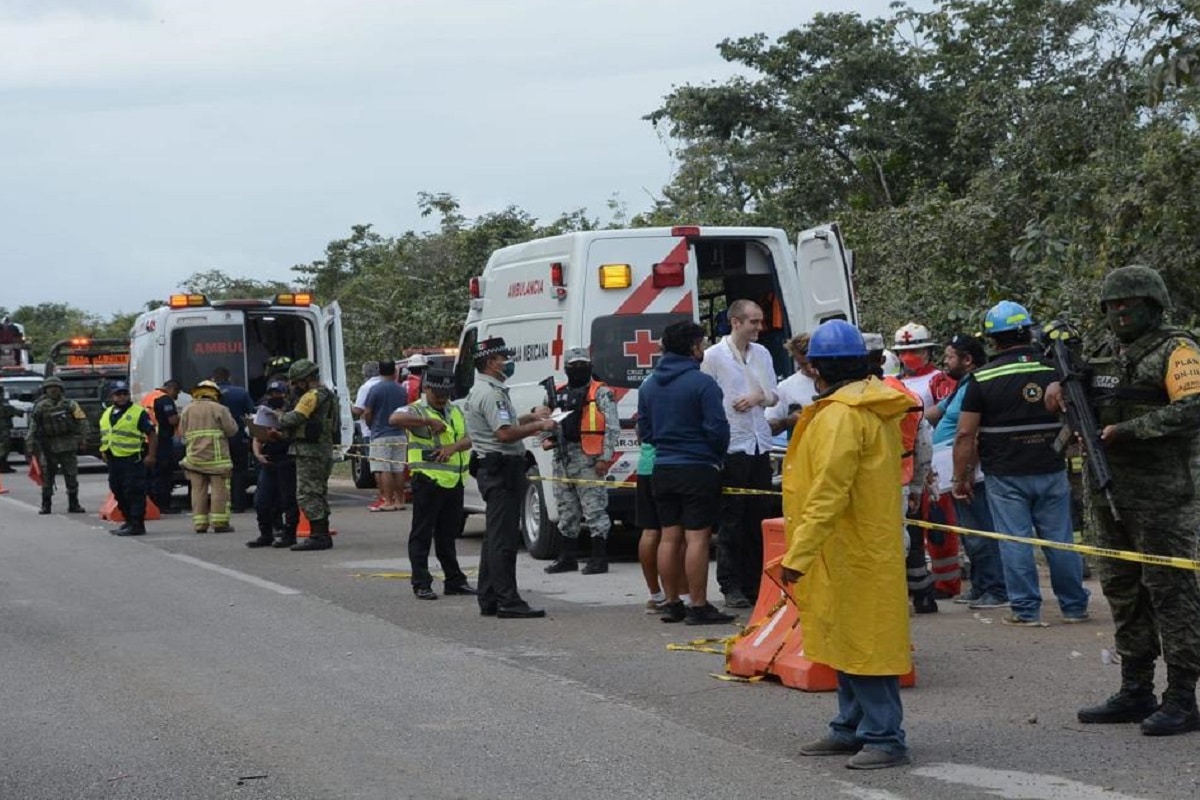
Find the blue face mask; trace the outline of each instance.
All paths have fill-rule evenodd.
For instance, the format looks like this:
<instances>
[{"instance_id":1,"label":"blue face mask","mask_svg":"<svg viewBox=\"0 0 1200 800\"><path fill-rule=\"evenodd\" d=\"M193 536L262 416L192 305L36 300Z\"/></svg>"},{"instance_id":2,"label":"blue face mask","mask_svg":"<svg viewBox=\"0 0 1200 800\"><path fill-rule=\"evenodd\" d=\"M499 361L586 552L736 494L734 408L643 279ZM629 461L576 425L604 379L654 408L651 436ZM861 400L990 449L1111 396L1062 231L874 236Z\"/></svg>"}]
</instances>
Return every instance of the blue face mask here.
<instances>
[{"instance_id":1,"label":"blue face mask","mask_svg":"<svg viewBox=\"0 0 1200 800\"><path fill-rule=\"evenodd\" d=\"M506 378L510 378L514 375L515 371L515 361L506 361L504 365L503 372Z\"/></svg>"}]
</instances>

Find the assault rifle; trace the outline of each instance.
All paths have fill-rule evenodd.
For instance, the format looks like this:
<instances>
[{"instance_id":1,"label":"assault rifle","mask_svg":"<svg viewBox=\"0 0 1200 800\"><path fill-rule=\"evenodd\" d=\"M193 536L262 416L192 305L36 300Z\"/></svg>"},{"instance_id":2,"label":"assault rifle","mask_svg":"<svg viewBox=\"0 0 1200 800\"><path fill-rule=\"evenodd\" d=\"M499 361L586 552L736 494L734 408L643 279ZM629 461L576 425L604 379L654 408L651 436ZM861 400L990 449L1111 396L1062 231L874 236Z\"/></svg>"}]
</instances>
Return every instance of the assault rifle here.
<instances>
[{"instance_id":1,"label":"assault rifle","mask_svg":"<svg viewBox=\"0 0 1200 800\"><path fill-rule=\"evenodd\" d=\"M553 410L557 407L557 388L554 376L550 375L538 383L544 390L546 394L546 403L547 407ZM564 470L566 466L566 458L565 449L559 435L555 435L546 437L545 441L553 440L555 453L555 458Z\"/></svg>"},{"instance_id":2,"label":"assault rifle","mask_svg":"<svg viewBox=\"0 0 1200 800\"><path fill-rule=\"evenodd\" d=\"M1078 332L1067 321L1057 320L1046 325L1043 331L1046 338L1045 353L1055 370L1066 410L1064 428L1054 442L1056 452L1062 453L1074 437L1079 437L1085 450L1087 466L1093 485L1104 494L1114 519L1120 522L1120 515L1116 507L1113 490L1115 482L1100 439L1100 428L1088 401L1087 392L1087 372L1071 345L1081 340Z\"/></svg>"}]
</instances>

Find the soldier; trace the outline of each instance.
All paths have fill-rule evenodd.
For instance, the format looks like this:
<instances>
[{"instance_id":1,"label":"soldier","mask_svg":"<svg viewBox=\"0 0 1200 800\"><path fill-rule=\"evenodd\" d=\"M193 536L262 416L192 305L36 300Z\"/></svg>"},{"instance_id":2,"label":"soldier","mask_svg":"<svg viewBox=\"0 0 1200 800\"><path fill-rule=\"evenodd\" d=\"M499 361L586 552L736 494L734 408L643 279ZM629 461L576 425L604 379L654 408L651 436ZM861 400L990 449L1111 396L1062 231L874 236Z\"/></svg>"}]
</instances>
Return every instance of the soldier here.
<instances>
[{"instance_id":1,"label":"soldier","mask_svg":"<svg viewBox=\"0 0 1200 800\"><path fill-rule=\"evenodd\" d=\"M612 464L620 429L619 412L611 390L593 377L591 360L586 348L570 348L565 357L566 383L557 387L556 407L571 413L558 423L553 434L542 442L543 449L557 449L554 465L554 478L596 482L604 478ZM544 571L551 574L578 570L580 524L585 522L591 535L591 555L583 569L583 574L599 574L608 572L606 544L611 525L608 510L608 487L594 483L554 482L554 493L559 515L559 529L563 537L560 555Z\"/></svg>"},{"instance_id":2,"label":"soldier","mask_svg":"<svg viewBox=\"0 0 1200 800\"><path fill-rule=\"evenodd\" d=\"M252 441L252 454L258 466L257 480L254 498L259 537L246 543L247 547L254 549L266 547L284 548L295 545L299 514L296 498L296 460L289 452L288 442L282 440L265 442L255 437ZM288 385L280 380L269 383L261 412L280 416L286 412ZM282 528L278 540L274 535L282 517Z\"/></svg>"},{"instance_id":3,"label":"soldier","mask_svg":"<svg viewBox=\"0 0 1200 800\"><path fill-rule=\"evenodd\" d=\"M6 399L4 388L0 385L0 473L10 473L15 472L8 462L13 418L26 416L24 410L12 406Z\"/></svg>"},{"instance_id":4,"label":"soldier","mask_svg":"<svg viewBox=\"0 0 1200 800\"><path fill-rule=\"evenodd\" d=\"M40 514L51 514L51 500L54 489L55 476L61 471L68 494L68 513L86 513L78 499L78 453L86 438L88 423L85 411L74 401L63 397L64 385L57 376L49 376L42 383L43 396L31 410L26 445L26 458L38 458L43 478Z\"/></svg>"},{"instance_id":5,"label":"soldier","mask_svg":"<svg viewBox=\"0 0 1200 800\"><path fill-rule=\"evenodd\" d=\"M1101 309L1114 336L1089 359L1093 374L1091 396L1112 473L1118 521L1103 497L1091 498L1097 544L1102 547L1195 559L1200 510L1195 481L1200 420L1200 348L1192 334L1165 324L1164 315L1171 306L1168 292L1158 272L1142 265L1119 267L1106 276L1101 287ZM1119 691L1102 703L1077 712L1082 723L1140 722L1144 735L1172 735L1200 729L1195 691L1200 669L1200 593L1194 572L1105 558L1097 565L1101 586L1113 612L1122 677ZM1153 691L1155 661L1161 653L1167 666L1167 688L1159 705ZM1062 410L1061 388L1052 384L1046 402L1054 410Z\"/></svg>"},{"instance_id":6,"label":"soldier","mask_svg":"<svg viewBox=\"0 0 1200 800\"><path fill-rule=\"evenodd\" d=\"M319 367L309 359L299 359L289 367L288 378L299 397L295 407L280 417L280 429L269 432L272 441L290 437L292 441L290 451L296 458L296 491L298 506L310 523L310 535L306 541L291 546L290 550L301 552L332 549L330 530L330 511L327 499L328 482L333 463L332 446L334 426L337 422L337 409L333 392L319 381Z\"/></svg>"},{"instance_id":7,"label":"soldier","mask_svg":"<svg viewBox=\"0 0 1200 800\"><path fill-rule=\"evenodd\" d=\"M467 433L472 443L472 471L486 505L486 526L478 580L478 598L481 615L502 618L538 618L546 616L544 610L532 608L520 596L516 579L516 557L521 541L519 518L526 491L527 452L522 439L555 429L547 407L539 407L529 414L518 417L513 408L504 382L512 373L516 363L508 360L514 353L499 336L476 342L472 354L478 376L466 400L465 411Z\"/></svg>"},{"instance_id":8,"label":"soldier","mask_svg":"<svg viewBox=\"0 0 1200 800\"><path fill-rule=\"evenodd\" d=\"M154 469L157 452L157 436L154 424L143 406L131 403L129 385L123 381L117 381L110 389L111 405L102 412L99 421L101 434L100 453L107 466L109 487L125 520L125 524L109 532L119 536L135 536L145 534L146 472ZM148 442L148 448L143 456L144 446Z\"/></svg>"}]
</instances>

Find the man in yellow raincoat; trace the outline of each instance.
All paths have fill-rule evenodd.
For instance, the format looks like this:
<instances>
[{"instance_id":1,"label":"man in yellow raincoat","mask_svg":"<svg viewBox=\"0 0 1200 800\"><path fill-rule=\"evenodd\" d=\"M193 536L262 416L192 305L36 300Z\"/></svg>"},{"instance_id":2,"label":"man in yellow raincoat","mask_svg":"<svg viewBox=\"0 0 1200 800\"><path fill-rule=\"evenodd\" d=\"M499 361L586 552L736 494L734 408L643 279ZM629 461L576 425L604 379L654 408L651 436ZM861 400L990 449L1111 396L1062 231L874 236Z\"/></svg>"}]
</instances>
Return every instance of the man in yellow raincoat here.
<instances>
[{"instance_id":1,"label":"man in yellow raincoat","mask_svg":"<svg viewBox=\"0 0 1200 800\"><path fill-rule=\"evenodd\" d=\"M827 735L800 748L802 755L854 755L846 765L853 769L879 769L911 763L903 729L899 677L912 669L903 542L898 534L902 521L900 492L902 450L900 421L911 404L911 398L871 376L863 335L849 322L834 319L819 326L810 339L809 361L817 370L818 401L804 409L794 431L784 464L783 486L787 549L783 562L783 579L790 587L799 610L806 657L838 672L838 712Z\"/></svg>"}]
</instances>

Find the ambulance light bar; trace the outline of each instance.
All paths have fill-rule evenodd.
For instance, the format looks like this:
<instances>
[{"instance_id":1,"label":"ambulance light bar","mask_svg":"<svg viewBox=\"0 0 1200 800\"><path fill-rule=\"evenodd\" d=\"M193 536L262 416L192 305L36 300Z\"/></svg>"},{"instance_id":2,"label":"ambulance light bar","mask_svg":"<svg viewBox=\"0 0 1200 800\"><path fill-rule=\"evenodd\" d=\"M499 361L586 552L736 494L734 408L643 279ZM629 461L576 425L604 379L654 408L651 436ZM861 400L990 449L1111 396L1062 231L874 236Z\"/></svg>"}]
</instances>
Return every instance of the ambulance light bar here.
<instances>
[{"instance_id":1,"label":"ambulance light bar","mask_svg":"<svg viewBox=\"0 0 1200 800\"><path fill-rule=\"evenodd\" d=\"M684 264L677 262L665 262L652 265L652 284L655 289L683 286L685 282L684 273Z\"/></svg>"},{"instance_id":2,"label":"ambulance light bar","mask_svg":"<svg viewBox=\"0 0 1200 800\"><path fill-rule=\"evenodd\" d=\"M313 296L309 293L282 293L276 295L274 299L274 305L295 306L307 306L313 304Z\"/></svg>"},{"instance_id":3,"label":"ambulance light bar","mask_svg":"<svg viewBox=\"0 0 1200 800\"><path fill-rule=\"evenodd\" d=\"M169 297L169 306L173 308L197 307L210 305L206 295L197 293L195 294L174 294Z\"/></svg>"},{"instance_id":4,"label":"ambulance light bar","mask_svg":"<svg viewBox=\"0 0 1200 800\"><path fill-rule=\"evenodd\" d=\"M599 281L602 289L621 289L630 287L632 283L632 267L628 264L607 264L599 266Z\"/></svg>"},{"instance_id":5,"label":"ambulance light bar","mask_svg":"<svg viewBox=\"0 0 1200 800\"><path fill-rule=\"evenodd\" d=\"M673 236L691 238L698 238L701 234L701 228L698 226L675 226L671 228L671 235Z\"/></svg>"}]
</instances>

